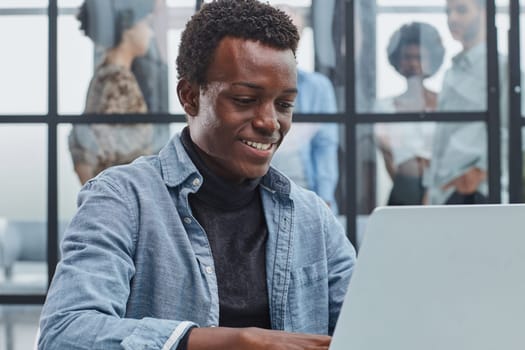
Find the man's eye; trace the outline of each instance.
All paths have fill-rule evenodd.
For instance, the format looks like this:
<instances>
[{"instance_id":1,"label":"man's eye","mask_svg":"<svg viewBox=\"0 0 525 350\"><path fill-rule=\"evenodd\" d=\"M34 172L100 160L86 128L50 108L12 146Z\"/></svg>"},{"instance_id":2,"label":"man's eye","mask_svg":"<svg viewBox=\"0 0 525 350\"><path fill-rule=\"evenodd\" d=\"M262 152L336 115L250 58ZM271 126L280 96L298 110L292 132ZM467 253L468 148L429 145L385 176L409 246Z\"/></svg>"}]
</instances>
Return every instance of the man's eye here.
<instances>
[{"instance_id":1,"label":"man's eye","mask_svg":"<svg viewBox=\"0 0 525 350\"><path fill-rule=\"evenodd\" d=\"M282 109L286 110L293 109L294 105L292 103L286 102L278 102L278 106Z\"/></svg>"},{"instance_id":2,"label":"man's eye","mask_svg":"<svg viewBox=\"0 0 525 350\"><path fill-rule=\"evenodd\" d=\"M233 98L234 102L240 105L248 105L254 102L256 100L253 98Z\"/></svg>"}]
</instances>

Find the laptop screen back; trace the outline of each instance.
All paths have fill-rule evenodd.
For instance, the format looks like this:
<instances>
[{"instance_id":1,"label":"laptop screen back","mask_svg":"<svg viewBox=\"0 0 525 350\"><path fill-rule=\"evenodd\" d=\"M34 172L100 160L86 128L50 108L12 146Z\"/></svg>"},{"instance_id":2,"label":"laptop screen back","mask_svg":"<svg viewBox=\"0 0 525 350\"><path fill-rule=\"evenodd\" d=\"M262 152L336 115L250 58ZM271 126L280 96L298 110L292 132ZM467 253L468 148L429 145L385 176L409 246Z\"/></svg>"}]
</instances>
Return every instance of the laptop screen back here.
<instances>
[{"instance_id":1,"label":"laptop screen back","mask_svg":"<svg viewBox=\"0 0 525 350\"><path fill-rule=\"evenodd\" d=\"M376 209L369 219L365 237L359 253L357 263L332 340L330 350L426 350L433 349L454 350L525 349L525 205L483 205L469 206L389 207Z\"/></svg>"}]
</instances>

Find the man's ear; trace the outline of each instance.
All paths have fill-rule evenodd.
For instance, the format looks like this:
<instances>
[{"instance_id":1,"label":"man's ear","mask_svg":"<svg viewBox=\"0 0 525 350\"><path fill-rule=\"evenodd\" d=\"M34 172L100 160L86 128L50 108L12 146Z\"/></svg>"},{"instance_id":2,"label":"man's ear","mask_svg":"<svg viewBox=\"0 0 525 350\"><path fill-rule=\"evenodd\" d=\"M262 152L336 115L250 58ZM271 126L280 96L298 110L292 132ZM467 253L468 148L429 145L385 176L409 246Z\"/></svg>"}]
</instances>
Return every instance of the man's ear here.
<instances>
[{"instance_id":1,"label":"man's ear","mask_svg":"<svg viewBox=\"0 0 525 350\"><path fill-rule=\"evenodd\" d=\"M200 90L197 84L193 84L183 78L177 83L177 93L179 101L185 112L189 116L197 116L199 109L199 96Z\"/></svg>"}]
</instances>

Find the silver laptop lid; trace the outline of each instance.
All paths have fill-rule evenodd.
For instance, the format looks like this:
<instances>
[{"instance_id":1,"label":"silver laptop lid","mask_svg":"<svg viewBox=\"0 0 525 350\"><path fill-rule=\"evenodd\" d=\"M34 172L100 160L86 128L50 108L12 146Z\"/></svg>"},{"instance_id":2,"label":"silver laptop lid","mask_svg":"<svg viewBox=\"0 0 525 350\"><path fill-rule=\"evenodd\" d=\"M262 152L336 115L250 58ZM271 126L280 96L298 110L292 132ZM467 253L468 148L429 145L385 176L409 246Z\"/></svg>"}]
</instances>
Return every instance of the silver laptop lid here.
<instances>
[{"instance_id":1,"label":"silver laptop lid","mask_svg":"<svg viewBox=\"0 0 525 350\"><path fill-rule=\"evenodd\" d=\"M424 349L463 350L525 349L525 205L480 205L472 206L389 207L376 209L370 217L355 269L332 340L330 350L420 350Z\"/></svg>"}]
</instances>

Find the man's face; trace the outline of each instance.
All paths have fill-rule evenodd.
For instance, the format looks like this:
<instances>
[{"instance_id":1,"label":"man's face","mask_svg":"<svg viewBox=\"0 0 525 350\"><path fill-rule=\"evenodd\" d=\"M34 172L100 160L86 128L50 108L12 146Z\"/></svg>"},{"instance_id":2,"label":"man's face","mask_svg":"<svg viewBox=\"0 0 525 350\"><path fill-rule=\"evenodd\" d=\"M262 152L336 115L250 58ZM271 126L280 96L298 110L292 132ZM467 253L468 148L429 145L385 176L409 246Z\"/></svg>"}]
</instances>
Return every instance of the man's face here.
<instances>
[{"instance_id":1,"label":"man's face","mask_svg":"<svg viewBox=\"0 0 525 350\"><path fill-rule=\"evenodd\" d=\"M469 43L476 39L481 30L484 23L485 9L475 0L447 0L446 11L447 11L448 25L453 38L459 41L463 44Z\"/></svg>"},{"instance_id":2,"label":"man's face","mask_svg":"<svg viewBox=\"0 0 525 350\"><path fill-rule=\"evenodd\" d=\"M238 182L263 176L267 172L272 157L291 125L293 105L297 94L297 75L295 58L291 50L280 50L263 45L257 42L227 37L220 42L208 69L207 76L207 88L199 88L199 106L195 116L189 116L190 135L197 146L203 159L215 174L231 181Z\"/></svg>"}]
</instances>

